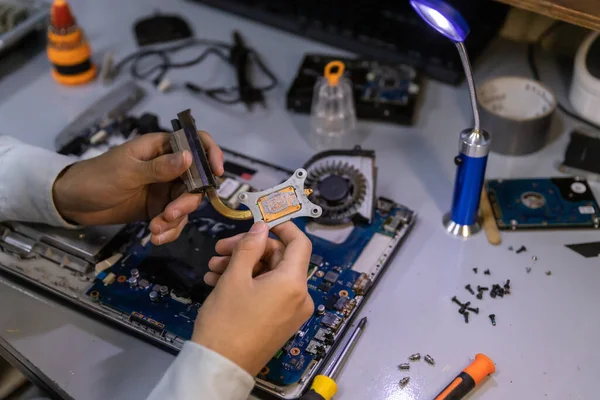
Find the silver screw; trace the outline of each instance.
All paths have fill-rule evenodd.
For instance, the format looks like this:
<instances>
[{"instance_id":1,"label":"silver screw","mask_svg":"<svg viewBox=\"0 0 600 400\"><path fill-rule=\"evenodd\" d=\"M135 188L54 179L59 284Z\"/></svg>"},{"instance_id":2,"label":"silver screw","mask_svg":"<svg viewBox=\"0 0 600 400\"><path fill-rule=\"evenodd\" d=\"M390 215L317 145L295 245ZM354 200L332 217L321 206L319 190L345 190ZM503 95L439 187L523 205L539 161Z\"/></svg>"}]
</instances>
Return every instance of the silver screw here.
<instances>
[{"instance_id":1,"label":"silver screw","mask_svg":"<svg viewBox=\"0 0 600 400\"><path fill-rule=\"evenodd\" d=\"M538 257L537 259L537 256L532 256L532 260L535 261L537 261Z\"/></svg>"},{"instance_id":2,"label":"silver screw","mask_svg":"<svg viewBox=\"0 0 600 400\"><path fill-rule=\"evenodd\" d=\"M406 377L402 378L399 382L399 385L402 387L406 386L409 382L410 381L410 377Z\"/></svg>"},{"instance_id":3,"label":"silver screw","mask_svg":"<svg viewBox=\"0 0 600 400\"><path fill-rule=\"evenodd\" d=\"M139 276L139 270L137 269L132 269L130 272L132 277L138 278Z\"/></svg>"},{"instance_id":4,"label":"silver screw","mask_svg":"<svg viewBox=\"0 0 600 400\"><path fill-rule=\"evenodd\" d=\"M410 364L408 363L405 363L401 364L397 367L401 370L409 370L410 368Z\"/></svg>"},{"instance_id":5,"label":"silver screw","mask_svg":"<svg viewBox=\"0 0 600 400\"><path fill-rule=\"evenodd\" d=\"M424 359L427 363L431 365L435 365L435 361L434 360L431 356L427 354L424 358Z\"/></svg>"},{"instance_id":6,"label":"silver screw","mask_svg":"<svg viewBox=\"0 0 600 400\"><path fill-rule=\"evenodd\" d=\"M407 358L411 361L416 361L420 360L421 356L420 353L416 353L411 355Z\"/></svg>"}]
</instances>

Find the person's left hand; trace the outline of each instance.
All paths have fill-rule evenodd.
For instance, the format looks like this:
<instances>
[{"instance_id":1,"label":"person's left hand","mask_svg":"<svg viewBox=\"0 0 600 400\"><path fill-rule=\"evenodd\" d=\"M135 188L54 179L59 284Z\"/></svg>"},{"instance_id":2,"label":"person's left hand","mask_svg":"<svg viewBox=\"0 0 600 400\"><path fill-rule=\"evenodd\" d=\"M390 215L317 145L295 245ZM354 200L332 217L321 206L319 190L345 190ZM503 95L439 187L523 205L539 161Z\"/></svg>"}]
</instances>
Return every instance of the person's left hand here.
<instances>
[{"instance_id":1,"label":"person's left hand","mask_svg":"<svg viewBox=\"0 0 600 400\"><path fill-rule=\"evenodd\" d=\"M185 193L185 186L179 178L191 165L193 156L187 151L172 154L169 146L169 133L152 133L137 138L114 148L98 157L78 162L67 168L56 180L53 189L54 201L59 212L65 219L80 225L93 225L114 224L151 219L150 227L153 243L158 245L173 241L178 237L188 220L188 214L196 210L202 200L202 195ZM206 150L213 173L218 176L223 175L223 153L207 132L198 132Z\"/></svg>"}]
</instances>

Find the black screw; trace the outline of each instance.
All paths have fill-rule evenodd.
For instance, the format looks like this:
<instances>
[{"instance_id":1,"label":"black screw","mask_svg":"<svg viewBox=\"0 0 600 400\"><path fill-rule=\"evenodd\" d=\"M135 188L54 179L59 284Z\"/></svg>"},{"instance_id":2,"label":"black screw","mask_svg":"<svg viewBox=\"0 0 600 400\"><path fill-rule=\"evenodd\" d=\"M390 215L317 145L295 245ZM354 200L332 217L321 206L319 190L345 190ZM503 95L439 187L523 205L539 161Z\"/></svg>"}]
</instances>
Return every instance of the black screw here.
<instances>
[{"instance_id":1,"label":"black screw","mask_svg":"<svg viewBox=\"0 0 600 400\"><path fill-rule=\"evenodd\" d=\"M483 294L483 293L481 290L476 296L477 299L482 300Z\"/></svg>"},{"instance_id":2,"label":"black screw","mask_svg":"<svg viewBox=\"0 0 600 400\"><path fill-rule=\"evenodd\" d=\"M498 288L497 292L498 296L500 296L502 298L504 297L505 291L503 288Z\"/></svg>"},{"instance_id":3,"label":"black screw","mask_svg":"<svg viewBox=\"0 0 600 400\"><path fill-rule=\"evenodd\" d=\"M489 269L486 269L484 272L485 275L490 275L491 274Z\"/></svg>"},{"instance_id":4,"label":"black screw","mask_svg":"<svg viewBox=\"0 0 600 400\"><path fill-rule=\"evenodd\" d=\"M453 302L457 304L462 307L463 305L457 298L455 295L452 299L452 303Z\"/></svg>"},{"instance_id":5,"label":"black screw","mask_svg":"<svg viewBox=\"0 0 600 400\"><path fill-rule=\"evenodd\" d=\"M495 290L492 290L490 293L490 297L495 298L497 297L497 294Z\"/></svg>"},{"instance_id":6,"label":"black screw","mask_svg":"<svg viewBox=\"0 0 600 400\"><path fill-rule=\"evenodd\" d=\"M469 323L469 312L467 311L468 312L464 312L463 316L464 316L465 323Z\"/></svg>"},{"instance_id":7,"label":"black screw","mask_svg":"<svg viewBox=\"0 0 600 400\"><path fill-rule=\"evenodd\" d=\"M461 309L459 311L460 314L463 314L467 308L472 303L470 302L466 302L466 303L462 305Z\"/></svg>"},{"instance_id":8,"label":"black screw","mask_svg":"<svg viewBox=\"0 0 600 400\"><path fill-rule=\"evenodd\" d=\"M510 289L510 279L504 284L504 288L506 289Z\"/></svg>"},{"instance_id":9,"label":"black screw","mask_svg":"<svg viewBox=\"0 0 600 400\"><path fill-rule=\"evenodd\" d=\"M476 275L478 272L478 268L473 268L473 271Z\"/></svg>"},{"instance_id":10,"label":"black screw","mask_svg":"<svg viewBox=\"0 0 600 400\"><path fill-rule=\"evenodd\" d=\"M516 250L516 252L517 254L527 251L527 248L525 246L521 246L520 248Z\"/></svg>"},{"instance_id":11,"label":"black screw","mask_svg":"<svg viewBox=\"0 0 600 400\"><path fill-rule=\"evenodd\" d=\"M477 308L474 308L468 307L467 310L472 312L476 314L479 314L479 310L478 306Z\"/></svg>"},{"instance_id":12,"label":"black screw","mask_svg":"<svg viewBox=\"0 0 600 400\"><path fill-rule=\"evenodd\" d=\"M531 272L532 268L530 267L526 267L526 272L529 273Z\"/></svg>"},{"instance_id":13,"label":"black screw","mask_svg":"<svg viewBox=\"0 0 600 400\"><path fill-rule=\"evenodd\" d=\"M493 326L496 326L495 314L490 314L489 317Z\"/></svg>"},{"instance_id":14,"label":"black screw","mask_svg":"<svg viewBox=\"0 0 600 400\"><path fill-rule=\"evenodd\" d=\"M478 291L486 291L490 289L487 287L483 287L478 285L477 288Z\"/></svg>"},{"instance_id":15,"label":"black screw","mask_svg":"<svg viewBox=\"0 0 600 400\"><path fill-rule=\"evenodd\" d=\"M465 289L471 293L473 296L475 293L472 288L470 284L467 284L465 287Z\"/></svg>"}]
</instances>

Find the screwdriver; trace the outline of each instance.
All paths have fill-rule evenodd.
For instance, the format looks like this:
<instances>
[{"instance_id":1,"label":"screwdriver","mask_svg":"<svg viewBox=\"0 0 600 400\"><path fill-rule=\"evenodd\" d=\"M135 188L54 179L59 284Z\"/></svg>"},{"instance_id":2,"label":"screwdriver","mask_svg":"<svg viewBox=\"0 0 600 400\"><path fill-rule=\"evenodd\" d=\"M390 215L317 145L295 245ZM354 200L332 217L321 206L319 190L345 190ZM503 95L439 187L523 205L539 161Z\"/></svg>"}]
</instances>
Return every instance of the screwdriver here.
<instances>
[{"instance_id":1,"label":"screwdriver","mask_svg":"<svg viewBox=\"0 0 600 400\"><path fill-rule=\"evenodd\" d=\"M434 400L457 400L461 399L465 396L478 384L487 376L495 372L495 366L492 360L483 354L477 354L473 362L460 373Z\"/></svg>"},{"instance_id":2,"label":"screwdriver","mask_svg":"<svg viewBox=\"0 0 600 400\"><path fill-rule=\"evenodd\" d=\"M349 339L343 348L338 358L321 374L315 377L310 390L299 399L302 400L329 400L334 396L337 391L337 385L334 379L341 366L350 353L354 345L362 333L366 324L367 320L366 316L359 321L357 326L352 333Z\"/></svg>"}]
</instances>

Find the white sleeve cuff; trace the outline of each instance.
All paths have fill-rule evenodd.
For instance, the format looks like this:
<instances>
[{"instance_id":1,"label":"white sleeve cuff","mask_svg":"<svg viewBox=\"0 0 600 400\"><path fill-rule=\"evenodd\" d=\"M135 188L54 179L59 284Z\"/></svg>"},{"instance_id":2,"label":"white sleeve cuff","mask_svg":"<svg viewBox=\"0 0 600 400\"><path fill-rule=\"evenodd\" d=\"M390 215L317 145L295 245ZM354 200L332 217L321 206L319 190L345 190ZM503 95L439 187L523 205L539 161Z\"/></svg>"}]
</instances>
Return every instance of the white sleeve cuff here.
<instances>
[{"instance_id":1,"label":"white sleeve cuff","mask_svg":"<svg viewBox=\"0 0 600 400\"><path fill-rule=\"evenodd\" d=\"M74 163L75 159L54 153L47 150L24 144L12 138L5 136L0 136L0 221L15 221L41 223L66 228L76 228L77 226L69 223L61 216L56 207L53 198L53 185L59 174L68 166Z\"/></svg>"},{"instance_id":2,"label":"white sleeve cuff","mask_svg":"<svg viewBox=\"0 0 600 400\"><path fill-rule=\"evenodd\" d=\"M148 398L148 400L246 400L250 394L255 382L252 376L227 358L205 347L190 341L185 343L180 353Z\"/></svg>"}]
</instances>

